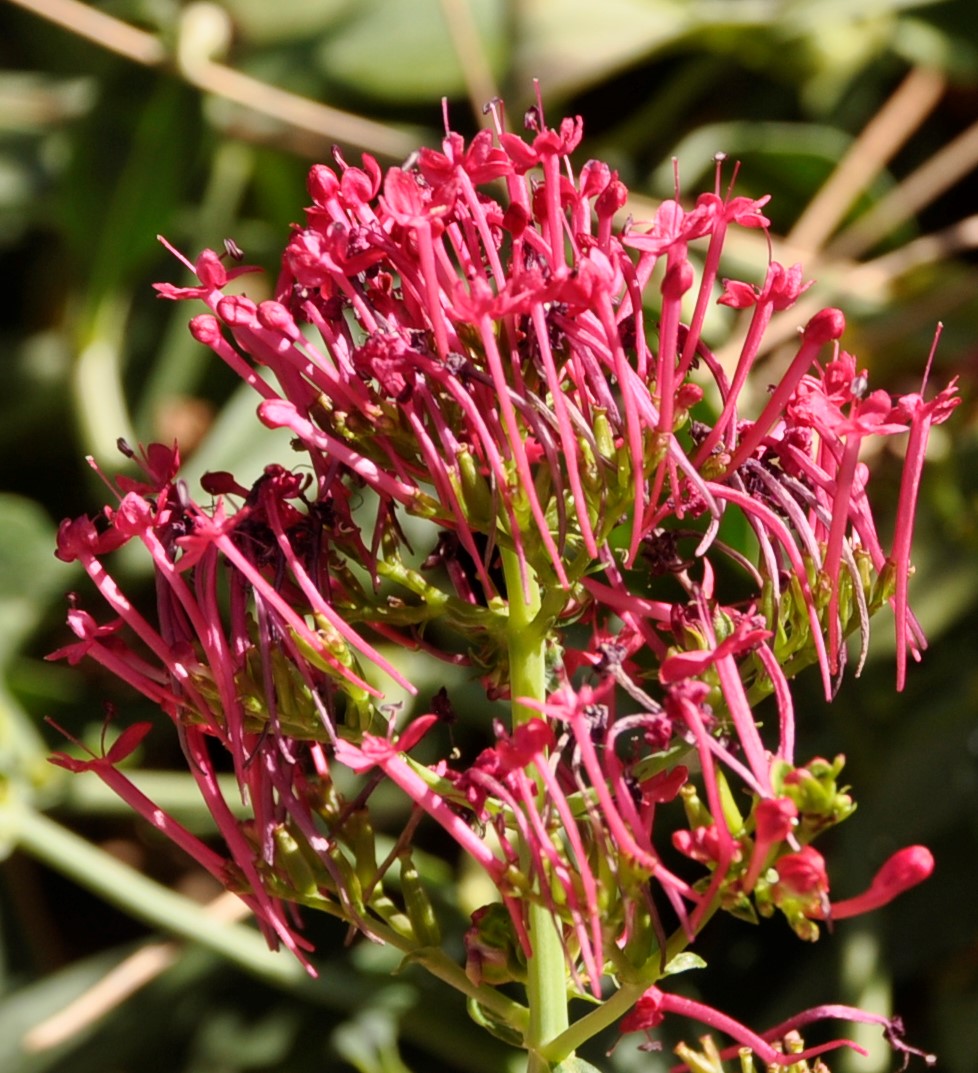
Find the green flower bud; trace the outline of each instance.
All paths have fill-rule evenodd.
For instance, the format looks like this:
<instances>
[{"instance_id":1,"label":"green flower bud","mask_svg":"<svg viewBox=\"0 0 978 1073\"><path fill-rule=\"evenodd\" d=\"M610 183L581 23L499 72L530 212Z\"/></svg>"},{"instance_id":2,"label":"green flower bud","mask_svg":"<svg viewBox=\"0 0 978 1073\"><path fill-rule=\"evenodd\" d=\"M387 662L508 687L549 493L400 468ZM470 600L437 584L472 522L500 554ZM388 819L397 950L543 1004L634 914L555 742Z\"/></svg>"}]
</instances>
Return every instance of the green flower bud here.
<instances>
[{"instance_id":1,"label":"green flower bud","mask_svg":"<svg viewBox=\"0 0 978 1073\"><path fill-rule=\"evenodd\" d=\"M419 943L423 946L438 947L441 942L441 930L432 904L409 850L400 857L400 880L405 909Z\"/></svg>"},{"instance_id":2,"label":"green flower bud","mask_svg":"<svg viewBox=\"0 0 978 1073\"><path fill-rule=\"evenodd\" d=\"M475 529L486 529L490 526L495 513L492 491L489 484L480 471L478 462L471 449L461 448L456 453L459 486L456 490L460 495L468 521ZM456 476L452 473L453 481Z\"/></svg>"},{"instance_id":3,"label":"green flower bud","mask_svg":"<svg viewBox=\"0 0 978 1073\"><path fill-rule=\"evenodd\" d=\"M298 841L286 827L280 826L274 831L275 852L274 863L281 879L283 874L289 890L301 898L318 899L322 896L320 888L326 878L325 872L321 867L316 867L315 860L304 845Z\"/></svg>"}]
</instances>

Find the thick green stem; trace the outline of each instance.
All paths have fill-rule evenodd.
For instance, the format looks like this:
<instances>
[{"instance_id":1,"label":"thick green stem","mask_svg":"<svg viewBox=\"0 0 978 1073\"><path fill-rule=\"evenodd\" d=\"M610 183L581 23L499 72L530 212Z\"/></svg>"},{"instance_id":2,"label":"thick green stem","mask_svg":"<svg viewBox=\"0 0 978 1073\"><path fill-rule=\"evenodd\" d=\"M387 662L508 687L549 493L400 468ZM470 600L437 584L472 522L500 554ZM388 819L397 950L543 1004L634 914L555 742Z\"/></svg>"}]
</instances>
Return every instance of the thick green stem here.
<instances>
[{"instance_id":1,"label":"thick green stem","mask_svg":"<svg viewBox=\"0 0 978 1073\"><path fill-rule=\"evenodd\" d=\"M539 716L538 711L521 701L528 700L543 701L546 696L546 629L537 621L542 599L539 583L528 566L523 576L518 558L513 552L503 551L502 555L509 605L507 631L513 727ZM565 955L562 937L550 911L543 905L531 904L528 915L528 930L532 952L527 965L527 998L530 1014L526 1042L529 1052L528 1073L546 1073L551 1067L540 1053L547 1043L567 1030L569 1023L567 1004Z\"/></svg>"},{"instance_id":2,"label":"thick green stem","mask_svg":"<svg viewBox=\"0 0 978 1073\"><path fill-rule=\"evenodd\" d=\"M618 991L604 1002L579 1019L559 1036L551 1039L545 1049L546 1059L555 1064L572 1055L576 1049L602 1031L608 1028L627 1013L648 987L656 983L662 976L661 966L670 962L687 948L690 940L681 926L673 934L667 944L664 959L660 953L655 953L635 975L635 979L621 985ZM720 898L716 896L700 923L700 931L719 908Z\"/></svg>"}]
</instances>

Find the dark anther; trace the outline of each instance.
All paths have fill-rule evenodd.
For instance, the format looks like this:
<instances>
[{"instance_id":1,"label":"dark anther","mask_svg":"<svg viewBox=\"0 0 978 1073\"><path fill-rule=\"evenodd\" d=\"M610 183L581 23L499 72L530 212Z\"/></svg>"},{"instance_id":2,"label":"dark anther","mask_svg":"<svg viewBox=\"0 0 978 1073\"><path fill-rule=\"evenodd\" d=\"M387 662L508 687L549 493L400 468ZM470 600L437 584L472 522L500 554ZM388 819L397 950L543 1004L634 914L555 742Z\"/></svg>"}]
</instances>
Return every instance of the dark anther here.
<instances>
[{"instance_id":1,"label":"dark anther","mask_svg":"<svg viewBox=\"0 0 978 1073\"><path fill-rule=\"evenodd\" d=\"M694 445L698 445L704 441L712 429L710 425L696 420L691 420L688 425L688 431Z\"/></svg>"},{"instance_id":2,"label":"dark anther","mask_svg":"<svg viewBox=\"0 0 978 1073\"><path fill-rule=\"evenodd\" d=\"M467 358L462 354L455 352L450 352L445 359L445 366L451 375L456 376L464 382L469 370L469 363Z\"/></svg>"},{"instance_id":3,"label":"dark anther","mask_svg":"<svg viewBox=\"0 0 978 1073\"><path fill-rule=\"evenodd\" d=\"M430 703L431 712L438 717L441 722L451 725L457 722L457 716L450 699L446 687L442 686L434 695Z\"/></svg>"},{"instance_id":4,"label":"dark anther","mask_svg":"<svg viewBox=\"0 0 978 1073\"><path fill-rule=\"evenodd\" d=\"M535 105L527 109L524 115L524 125L525 129L533 131L540 131L543 125L542 116L539 107Z\"/></svg>"},{"instance_id":5,"label":"dark anther","mask_svg":"<svg viewBox=\"0 0 978 1073\"><path fill-rule=\"evenodd\" d=\"M623 777L624 785L635 806L639 807L642 803L643 796L640 781L630 772L624 772Z\"/></svg>"}]
</instances>

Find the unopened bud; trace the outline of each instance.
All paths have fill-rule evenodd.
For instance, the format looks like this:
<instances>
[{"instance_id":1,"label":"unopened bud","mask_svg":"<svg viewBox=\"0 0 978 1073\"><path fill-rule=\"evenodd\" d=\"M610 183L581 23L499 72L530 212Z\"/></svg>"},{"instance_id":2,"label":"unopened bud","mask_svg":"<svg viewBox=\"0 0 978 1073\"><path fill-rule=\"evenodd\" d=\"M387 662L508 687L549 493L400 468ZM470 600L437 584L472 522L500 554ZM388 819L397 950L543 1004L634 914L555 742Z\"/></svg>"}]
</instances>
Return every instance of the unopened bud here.
<instances>
[{"instance_id":1,"label":"unopened bud","mask_svg":"<svg viewBox=\"0 0 978 1073\"><path fill-rule=\"evenodd\" d=\"M417 868L409 852L402 855L400 872L401 888L405 908L418 941L422 946L439 947L441 942L441 931L432 904Z\"/></svg>"},{"instance_id":2,"label":"unopened bud","mask_svg":"<svg viewBox=\"0 0 978 1073\"><path fill-rule=\"evenodd\" d=\"M845 317L841 310L831 307L820 310L810 319L804 330L805 341L818 345L822 345L840 338L845 331Z\"/></svg>"}]
</instances>

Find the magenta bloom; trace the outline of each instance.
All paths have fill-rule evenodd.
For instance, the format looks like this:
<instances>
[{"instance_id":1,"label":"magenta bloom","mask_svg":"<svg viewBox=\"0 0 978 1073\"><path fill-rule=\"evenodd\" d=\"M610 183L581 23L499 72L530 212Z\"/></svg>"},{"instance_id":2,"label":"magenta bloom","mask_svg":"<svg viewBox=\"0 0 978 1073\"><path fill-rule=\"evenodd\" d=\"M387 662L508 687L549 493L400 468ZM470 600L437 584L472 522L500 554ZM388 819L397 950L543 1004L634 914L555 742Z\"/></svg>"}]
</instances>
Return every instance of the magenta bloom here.
<instances>
[{"instance_id":1,"label":"magenta bloom","mask_svg":"<svg viewBox=\"0 0 978 1073\"><path fill-rule=\"evenodd\" d=\"M583 133L578 119L548 130L539 106L528 114L529 141L507 131L498 105L492 124L468 145L454 132L403 168L316 165L309 174L310 207L287 241L273 299L259 303L225 288L245 271L210 250L184 262L198 285L157 284L161 298L206 304L190 323L192 334L256 390L258 419L291 435L297 467L269 466L250 489L228 474L209 474L199 501L179 480L177 451L154 445L138 458L146 479L117 481L118 500L99 519L64 522L57 554L81 562L115 617L103 626L75 605L68 620L79 640L55 656L95 659L159 705L177 724L191 770L227 844L223 860L171 825L173 837L248 899L270 938L300 950L292 904L326 911L409 953L509 1025L539 1061L561 1061L604 1007L543 1036L535 1006L544 947L556 943L570 992L601 1002L614 989L638 1002L621 1027L648 1030L668 1014L691 1014L779 1062L771 1041L659 986L667 968L720 907L741 915L781 913L803 938L817 938L820 923L878 906L927 876L932 863L922 846L898 852L864 895L832 904L824 859L809 843L854 808L838 781L842 760L798 762L790 678L815 662L830 698L845 666L846 637L859 630L865 651L871 614L888 601L896 610L899 683L924 642L906 601L914 507L928 431L955 407L953 385L931 400L869 392L854 359L839 348L844 314L825 308L803 326L793 360L758 412L744 412L742 395L772 316L785 316L808 285L799 266L763 265L760 284L719 277L723 240L731 227L767 228L766 201L721 195L722 179L690 207L666 200L650 222L618 225L628 191L605 163L571 161ZM473 915L464 969L436 953L438 922L411 860L410 839L421 820L438 824L487 875L499 898ZM400 655L406 649L465 669L502 713L475 756L451 750L451 692L422 698L399 720L383 695L394 684L414 694ZM888 551L878 536L862 448L871 438L910 432L896 534ZM138 540L156 566L158 609L151 621L120 591L108 570L112 551ZM390 855L375 851L370 797L382 781L397 788L411 808ZM725 370L712 352L706 313L717 302L751 317L734 370ZM96 771L144 814L151 810L114 766L132 740L100 758L57 762ZM238 824L215 779L214 746L225 749L253 818ZM527 983L526 1008L493 990L514 980ZM686 821L666 839L654 822L665 809ZM753 538L736 547L724 536L738 515ZM754 707L770 694L777 714L759 726Z\"/></svg>"}]
</instances>

